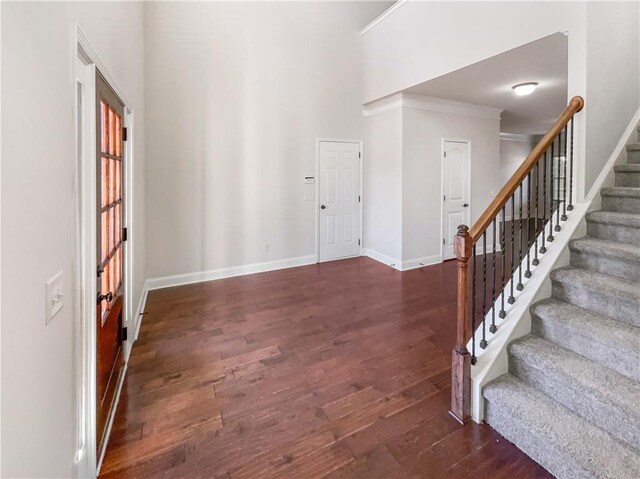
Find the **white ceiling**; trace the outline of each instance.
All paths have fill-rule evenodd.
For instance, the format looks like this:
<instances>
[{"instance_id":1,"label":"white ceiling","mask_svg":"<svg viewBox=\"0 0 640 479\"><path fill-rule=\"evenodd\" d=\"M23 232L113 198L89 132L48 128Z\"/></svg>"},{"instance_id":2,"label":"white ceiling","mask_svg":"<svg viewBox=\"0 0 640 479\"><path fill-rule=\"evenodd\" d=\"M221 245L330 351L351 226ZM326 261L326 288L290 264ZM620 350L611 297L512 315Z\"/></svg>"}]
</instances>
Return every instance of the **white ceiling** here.
<instances>
[{"instance_id":1,"label":"white ceiling","mask_svg":"<svg viewBox=\"0 0 640 479\"><path fill-rule=\"evenodd\" d=\"M544 134L567 105L567 37L560 32L415 86L404 91L408 93L460 101L503 109L500 132L524 134ZM528 81L538 81L539 85L534 93L528 96L518 97L513 91L511 86Z\"/></svg>"}]
</instances>

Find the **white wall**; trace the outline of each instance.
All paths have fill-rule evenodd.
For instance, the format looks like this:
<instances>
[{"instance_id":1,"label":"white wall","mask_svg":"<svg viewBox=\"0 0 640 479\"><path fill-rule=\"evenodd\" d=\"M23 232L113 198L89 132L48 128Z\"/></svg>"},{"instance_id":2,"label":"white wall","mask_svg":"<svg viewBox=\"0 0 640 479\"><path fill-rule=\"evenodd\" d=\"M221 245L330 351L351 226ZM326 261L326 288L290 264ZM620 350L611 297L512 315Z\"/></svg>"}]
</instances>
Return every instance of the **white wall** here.
<instances>
[{"instance_id":1,"label":"white wall","mask_svg":"<svg viewBox=\"0 0 640 479\"><path fill-rule=\"evenodd\" d=\"M403 108L403 249L402 254L404 263L409 262L410 266L416 266L415 259L430 263L437 262L441 258L442 232L441 228L442 222L441 210L442 202L442 138L470 140L471 193L470 204L471 225L486 208L502 185L495 173L500 167L499 159L500 155L499 136L500 120L464 115L408 108Z\"/></svg>"},{"instance_id":2,"label":"white wall","mask_svg":"<svg viewBox=\"0 0 640 479\"><path fill-rule=\"evenodd\" d=\"M328 3L169 3L159 2L145 4L145 39L148 159L147 170L147 264L150 277L190 273L305 256L315 255L315 201L304 201L304 193L314 192L314 185L305 185L302 177L315 175L315 137L362 139L363 125L361 114L361 53L358 32L384 5L364 2ZM269 243L272 251L265 253L265 244Z\"/></svg>"},{"instance_id":3,"label":"white wall","mask_svg":"<svg viewBox=\"0 0 640 479\"><path fill-rule=\"evenodd\" d=\"M402 259L402 163L403 149L402 110L400 108L365 118L365 130L364 207L364 245L368 254L382 261L400 267Z\"/></svg>"},{"instance_id":4,"label":"white wall","mask_svg":"<svg viewBox=\"0 0 640 479\"><path fill-rule=\"evenodd\" d=\"M572 18L584 6L571 2L420 2L408 1L362 36L364 72L363 85L363 103L367 103L530 42L573 27Z\"/></svg>"},{"instance_id":5,"label":"white wall","mask_svg":"<svg viewBox=\"0 0 640 479\"><path fill-rule=\"evenodd\" d=\"M556 32L569 32L568 62L568 98L579 94L585 98L586 106L576 122L576 188L578 199L583 199L608 158L640 103L640 43L638 39L640 24L639 2L407 2L362 35L363 53L363 102L367 103Z\"/></svg>"},{"instance_id":6,"label":"white wall","mask_svg":"<svg viewBox=\"0 0 640 479\"><path fill-rule=\"evenodd\" d=\"M500 187L506 183L517 169L531 152L537 142L532 137L519 139L500 139L500 153L499 157L500 171Z\"/></svg>"},{"instance_id":7,"label":"white wall","mask_svg":"<svg viewBox=\"0 0 640 479\"><path fill-rule=\"evenodd\" d=\"M586 155L585 188L588 192L608 160L625 129L640 106L640 2L617 2L614 8L610 2L591 2L587 4L587 81L586 112Z\"/></svg>"},{"instance_id":8,"label":"white wall","mask_svg":"<svg viewBox=\"0 0 640 479\"><path fill-rule=\"evenodd\" d=\"M432 264L441 260L442 233L441 229L442 187L442 138L470 140L471 145L471 186L470 211L472 222L480 215L501 187L501 179L493 173L500 170L499 126L499 111L458 104L454 107L447 103L448 111L440 111L442 104L413 95L397 94L369 105L365 109L366 166L365 171L365 245L367 254L400 270L410 269L425 264Z\"/></svg>"},{"instance_id":9,"label":"white wall","mask_svg":"<svg viewBox=\"0 0 640 479\"><path fill-rule=\"evenodd\" d=\"M1 275L2 267L2 223L0 220L0 477L2 474L2 334L1 336L2 328L2 273ZM2 30L2 8L0 4L0 113L2 110L2 50L1 46ZM0 116L0 218L1 220L2 202L2 172L1 174L2 164L1 160L2 156L2 141L1 114Z\"/></svg>"},{"instance_id":10,"label":"white wall","mask_svg":"<svg viewBox=\"0 0 640 479\"><path fill-rule=\"evenodd\" d=\"M500 139L500 176L498 191L504 186L518 168L531 152L542 136L532 136L526 138L518 139ZM513 204L515 218L519 218L520 205L519 192L516 191ZM523 188L523 214L526 215L528 206L526 199L526 192L528 188L528 180L525 180ZM512 216L511 209L511 202L508 202L505 214L507 221L510 221ZM544 176L542 166L540 166L539 173L539 185L542 185ZM539 206L541 212L543 205L543 198L539 192ZM532 193L534 190L535 180L532 180ZM532 209L535 204L535 200L532 204ZM521 136L526 137L526 135Z\"/></svg>"},{"instance_id":11,"label":"white wall","mask_svg":"<svg viewBox=\"0 0 640 479\"><path fill-rule=\"evenodd\" d=\"M76 448L76 427L75 322L80 319L73 316L73 300L76 295L73 277L74 249L75 128L73 122L74 89L73 70L75 55L72 20L77 19L105 64L132 103L139 118L144 115L142 45L143 8L140 3L2 3L2 241L2 477L73 477ZM138 300L145 276L144 227L144 126L139 122L135 142L135 196L134 213L139 222L131 226L137 234L134 271L134 305ZM45 326L45 281L60 270L64 272L65 306L49 325Z\"/></svg>"}]
</instances>

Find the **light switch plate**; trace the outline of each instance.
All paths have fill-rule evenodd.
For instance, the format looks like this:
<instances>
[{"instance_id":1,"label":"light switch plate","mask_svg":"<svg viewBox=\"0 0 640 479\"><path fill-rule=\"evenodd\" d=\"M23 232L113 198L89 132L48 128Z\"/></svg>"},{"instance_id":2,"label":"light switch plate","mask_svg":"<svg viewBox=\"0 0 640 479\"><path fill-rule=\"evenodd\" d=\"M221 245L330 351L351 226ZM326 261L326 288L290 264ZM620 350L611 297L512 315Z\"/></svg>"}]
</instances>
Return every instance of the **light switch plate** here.
<instances>
[{"instance_id":1,"label":"light switch plate","mask_svg":"<svg viewBox=\"0 0 640 479\"><path fill-rule=\"evenodd\" d=\"M46 282L46 295L45 299L46 303L46 311L45 324L48 324L53 318L63 307L63 299L64 295L62 289L62 285L63 271L61 271Z\"/></svg>"}]
</instances>

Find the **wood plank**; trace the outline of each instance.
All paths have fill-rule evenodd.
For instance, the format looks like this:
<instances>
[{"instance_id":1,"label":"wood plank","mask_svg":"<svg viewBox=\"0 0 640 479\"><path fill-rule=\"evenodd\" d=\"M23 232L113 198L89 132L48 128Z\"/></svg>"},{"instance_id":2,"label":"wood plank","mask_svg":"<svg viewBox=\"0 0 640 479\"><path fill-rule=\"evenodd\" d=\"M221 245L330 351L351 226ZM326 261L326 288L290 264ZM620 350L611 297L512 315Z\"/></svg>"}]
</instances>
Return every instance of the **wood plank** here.
<instances>
[{"instance_id":1,"label":"wood plank","mask_svg":"<svg viewBox=\"0 0 640 479\"><path fill-rule=\"evenodd\" d=\"M325 476L326 479L387 479L392 478L415 479L421 477L416 474L412 474L399 464L383 444L379 444L374 448L357 457L355 460Z\"/></svg>"},{"instance_id":2,"label":"wood plank","mask_svg":"<svg viewBox=\"0 0 640 479\"><path fill-rule=\"evenodd\" d=\"M367 258L359 258L149 292L141 335L133 349L102 472L102 477L171 478L364 478L464 477L472 469L476 478L549 477L545 471L490 429L473 424L462 426L448 415L451 378L451 346L455 340L456 288L455 262L400 273Z\"/></svg>"},{"instance_id":3,"label":"wood plank","mask_svg":"<svg viewBox=\"0 0 640 479\"><path fill-rule=\"evenodd\" d=\"M291 464L320 449L336 443L332 433L326 432L324 433L297 438L293 441L280 445L264 453L254 457L235 468L231 469L230 474L233 479L252 479L261 475L265 477L273 477L279 474Z\"/></svg>"}]
</instances>

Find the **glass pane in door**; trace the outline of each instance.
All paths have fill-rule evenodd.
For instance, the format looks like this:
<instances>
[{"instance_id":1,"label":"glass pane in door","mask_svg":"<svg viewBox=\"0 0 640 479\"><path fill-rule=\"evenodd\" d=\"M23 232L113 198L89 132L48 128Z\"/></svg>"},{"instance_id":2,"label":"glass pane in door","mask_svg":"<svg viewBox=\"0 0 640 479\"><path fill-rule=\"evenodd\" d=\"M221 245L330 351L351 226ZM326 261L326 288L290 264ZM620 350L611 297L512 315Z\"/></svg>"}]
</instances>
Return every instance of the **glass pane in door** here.
<instances>
[{"instance_id":1,"label":"glass pane in door","mask_svg":"<svg viewBox=\"0 0 640 479\"><path fill-rule=\"evenodd\" d=\"M112 293L113 298L111 302L103 300L101 307L103 317L108 313L118 294L118 290L122 282L122 255L123 200L122 189L123 185L122 176L123 172L122 123L122 118L107 102L101 101L101 162L101 252L101 266L104 271L101 278L102 294Z\"/></svg>"}]
</instances>

